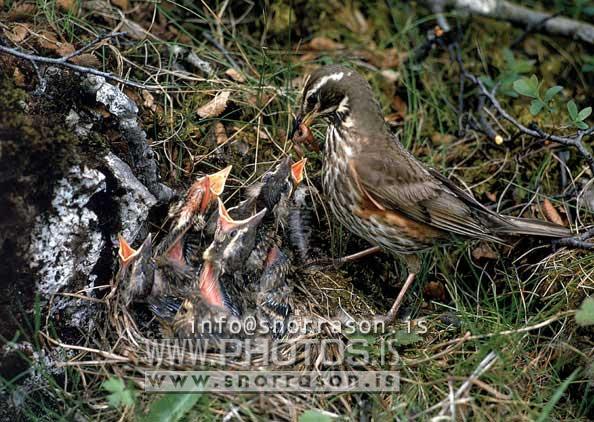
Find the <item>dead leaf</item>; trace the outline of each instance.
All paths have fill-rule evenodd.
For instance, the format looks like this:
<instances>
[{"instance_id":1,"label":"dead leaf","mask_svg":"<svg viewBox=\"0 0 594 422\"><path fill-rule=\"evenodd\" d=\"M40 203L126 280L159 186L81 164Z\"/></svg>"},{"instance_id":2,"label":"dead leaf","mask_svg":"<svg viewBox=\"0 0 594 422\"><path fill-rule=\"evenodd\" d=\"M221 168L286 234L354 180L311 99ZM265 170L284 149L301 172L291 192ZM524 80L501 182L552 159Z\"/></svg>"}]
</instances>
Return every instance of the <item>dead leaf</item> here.
<instances>
[{"instance_id":1,"label":"dead leaf","mask_svg":"<svg viewBox=\"0 0 594 422\"><path fill-rule=\"evenodd\" d=\"M29 33L29 29L28 25L24 24L18 24L14 26L10 32L6 31L6 37L10 40L15 43L19 43L23 41L27 36Z\"/></svg>"},{"instance_id":2,"label":"dead leaf","mask_svg":"<svg viewBox=\"0 0 594 422\"><path fill-rule=\"evenodd\" d=\"M81 66L92 67L99 67L101 63L100 63L99 59L92 54L88 53L86 54L82 54L74 57L69 60L69 61L73 63Z\"/></svg>"},{"instance_id":3,"label":"dead leaf","mask_svg":"<svg viewBox=\"0 0 594 422\"><path fill-rule=\"evenodd\" d=\"M26 86L25 78L23 73L22 73L18 67L14 67L13 77L16 85L20 87L22 87Z\"/></svg>"},{"instance_id":4,"label":"dead leaf","mask_svg":"<svg viewBox=\"0 0 594 422\"><path fill-rule=\"evenodd\" d=\"M200 107L197 111L198 116L202 118L218 117L226 109L228 100L230 95L230 91L224 90L218 93L211 101L204 105Z\"/></svg>"},{"instance_id":5,"label":"dead leaf","mask_svg":"<svg viewBox=\"0 0 594 422\"><path fill-rule=\"evenodd\" d=\"M116 6L123 10L127 10L129 7L129 1L127 0L111 0L111 3Z\"/></svg>"},{"instance_id":6,"label":"dead leaf","mask_svg":"<svg viewBox=\"0 0 594 422\"><path fill-rule=\"evenodd\" d=\"M221 145L226 143L228 139L225 127L222 122L216 122L214 126L214 132L217 145Z\"/></svg>"},{"instance_id":7,"label":"dead leaf","mask_svg":"<svg viewBox=\"0 0 594 422\"><path fill-rule=\"evenodd\" d=\"M56 51L61 57L64 57L74 52L75 50L74 46L72 44L65 42L63 42Z\"/></svg>"},{"instance_id":8,"label":"dead leaf","mask_svg":"<svg viewBox=\"0 0 594 422\"><path fill-rule=\"evenodd\" d=\"M76 0L57 0L56 3L59 8L63 10L68 12L75 13L77 9L77 4Z\"/></svg>"},{"instance_id":9,"label":"dead leaf","mask_svg":"<svg viewBox=\"0 0 594 422\"><path fill-rule=\"evenodd\" d=\"M313 50L319 51L332 50L342 49L346 46L333 40L327 37L321 36L313 38L308 44L308 47Z\"/></svg>"},{"instance_id":10,"label":"dead leaf","mask_svg":"<svg viewBox=\"0 0 594 422\"><path fill-rule=\"evenodd\" d=\"M446 298L446 291L445 287L442 282L436 281L432 281L427 283L423 289L423 294L426 300L433 300L443 302L445 302Z\"/></svg>"},{"instance_id":11,"label":"dead leaf","mask_svg":"<svg viewBox=\"0 0 594 422\"><path fill-rule=\"evenodd\" d=\"M156 107L154 103L154 98L153 96L150 92L146 90L142 90L143 104L143 106L155 111Z\"/></svg>"},{"instance_id":12,"label":"dead leaf","mask_svg":"<svg viewBox=\"0 0 594 422\"><path fill-rule=\"evenodd\" d=\"M564 225L564 222L562 218L559 213L551 202L546 197L542 204L543 212L548 221L552 222L559 225Z\"/></svg>"},{"instance_id":13,"label":"dead leaf","mask_svg":"<svg viewBox=\"0 0 594 422\"><path fill-rule=\"evenodd\" d=\"M488 259L493 260L497 259L497 255L495 251L491 247L488 243L482 242L472 250L472 255L475 260Z\"/></svg>"},{"instance_id":14,"label":"dead leaf","mask_svg":"<svg viewBox=\"0 0 594 422\"><path fill-rule=\"evenodd\" d=\"M54 33L47 31L40 31L38 39L37 37L37 42L39 46L47 50L56 51L60 48L61 44Z\"/></svg>"},{"instance_id":15,"label":"dead leaf","mask_svg":"<svg viewBox=\"0 0 594 422\"><path fill-rule=\"evenodd\" d=\"M9 12L7 17L9 21L17 20L23 18L29 18L35 15L37 9L35 5L26 3L27 4L21 4L23 3L17 4L15 3Z\"/></svg>"},{"instance_id":16,"label":"dead leaf","mask_svg":"<svg viewBox=\"0 0 594 422\"><path fill-rule=\"evenodd\" d=\"M432 143L435 145L446 145L450 144L456 139L454 135L448 134L444 134L435 132L431 137Z\"/></svg>"},{"instance_id":17,"label":"dead leaf","mask_svg":"<svg viewBox=\"0 0 594 422\"><path fill-rule=\"evenodd\" d=\"M490 192L486 192L485 194L488 199L492 202L496 202L497 200L497 195L494 193Z\"/></svg>"},{"instance_id":18,"label":"dead leaf","mask_svg":"<svg viewBox=\"0 0 594 422\"><path fill-rule=\"evenodd\" d=\"M239 72L232 68L230 68L224 73L233 80L240 83L244 83L246 80L244 76Z\"/></svg>"}]
</instances>

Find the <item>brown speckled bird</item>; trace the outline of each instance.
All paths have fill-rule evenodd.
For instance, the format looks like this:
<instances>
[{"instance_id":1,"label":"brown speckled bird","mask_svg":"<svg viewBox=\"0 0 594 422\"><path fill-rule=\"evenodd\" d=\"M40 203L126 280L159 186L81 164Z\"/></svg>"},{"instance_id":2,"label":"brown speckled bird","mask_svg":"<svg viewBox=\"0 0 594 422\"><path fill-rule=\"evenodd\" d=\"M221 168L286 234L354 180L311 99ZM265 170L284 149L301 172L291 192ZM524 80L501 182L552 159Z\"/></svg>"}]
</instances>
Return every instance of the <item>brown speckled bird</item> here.
<instances>
[{"instance_id":1,"label":"brown speckled bird","mask_svg":"<svg viewBox=\"0 0 594 422\"><path fill-rule=\"evenodd\" d=\"M562 226L542 221L502 216L488 209L437 171L426 166L409 153L385 124L380 106L366 80L354 70L340 65L323 66L311 74L305 85L296 124L306 128L318 115L328 122L323 165L323 188L333 213L340 222L355 234L384 250L397 254L409 255L436 245L449 243L455 237L469 238L500 242L506 237L523 235L556 238L570 236L570 231ZM386 319L393 320L406 290L413 283L415 270L409 265L409 276Z\"/></svg>"}]
</instances>

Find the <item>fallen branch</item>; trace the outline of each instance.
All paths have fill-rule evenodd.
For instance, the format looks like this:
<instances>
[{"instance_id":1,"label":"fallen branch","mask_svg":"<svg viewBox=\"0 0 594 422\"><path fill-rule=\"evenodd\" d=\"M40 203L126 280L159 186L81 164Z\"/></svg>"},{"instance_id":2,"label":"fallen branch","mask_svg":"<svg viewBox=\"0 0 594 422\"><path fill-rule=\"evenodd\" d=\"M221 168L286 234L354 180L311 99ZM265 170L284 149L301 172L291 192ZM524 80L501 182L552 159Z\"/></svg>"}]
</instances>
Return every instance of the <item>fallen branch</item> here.
<instances>
[{"instance_id":1,"label":"fallen branch","mask_svg":"<svg viewBox=\"0 0 594 422\"><path fill-rule=\"evenodd\" d=\"M425 0L426 4L438 15L438 23L445 29L449 28L441 23L445 20L442 14L446 5L451 5L456 9L462 10L473 14L510 22L527 28L531 31L538 29L550 34L564 36L594 45L594 25L549 13L541 12L503 0Z\"/></svg>"},{"instance_id":2,"label":"fallen branch","mask_svg":"<svg viewBox=\"0 0 594 422\"><path fill-rule=\"evenodd\" d=\"M126 33L113 33L100 36L81 48L63 57L58 58L41 56L24 52L17 48L13 47L9 47L0 42L0 52L14 56L32 62L40 80L42 87L45 82L41 77L36 65L38 63L43 63L68 68L83 74L88 74L102 77L131 87L148 90L158 90L164 87L156 85L147 85L122 78L110 72L100 71L94 68L75 64L68 61L74 57L80 55L94 46L103 40L120 36Z\"/></svg>"}]
</instances>

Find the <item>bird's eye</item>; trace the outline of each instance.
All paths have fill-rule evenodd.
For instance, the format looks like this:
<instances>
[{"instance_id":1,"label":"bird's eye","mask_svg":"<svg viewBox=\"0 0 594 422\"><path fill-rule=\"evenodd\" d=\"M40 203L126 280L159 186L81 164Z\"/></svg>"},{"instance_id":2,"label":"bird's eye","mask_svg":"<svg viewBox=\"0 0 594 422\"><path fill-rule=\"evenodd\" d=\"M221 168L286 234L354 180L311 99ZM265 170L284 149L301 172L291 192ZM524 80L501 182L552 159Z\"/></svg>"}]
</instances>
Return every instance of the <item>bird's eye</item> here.
<instances>
[{"instance_id":1,"label":"bird's eye","mask_svg":"<svg viewBox=\"0 0 594 422\"><path fill-rule=\"evenodd\" d=\"M308 107L309 107L313 108L317 102L317 94L311 94L307 99L307 103Z\"/></svg>"},{"instance_id":2,"label":"bird's eye","mask_svg":"<svg viewBox=\"0 0 594 422\"><path fill-rule=\"evenodd\" d=\"M233 229L233 230L229 232L229 236L231 237L235 237L237 235L238 231L237 229Z\"/></svg>"}]
</instances>

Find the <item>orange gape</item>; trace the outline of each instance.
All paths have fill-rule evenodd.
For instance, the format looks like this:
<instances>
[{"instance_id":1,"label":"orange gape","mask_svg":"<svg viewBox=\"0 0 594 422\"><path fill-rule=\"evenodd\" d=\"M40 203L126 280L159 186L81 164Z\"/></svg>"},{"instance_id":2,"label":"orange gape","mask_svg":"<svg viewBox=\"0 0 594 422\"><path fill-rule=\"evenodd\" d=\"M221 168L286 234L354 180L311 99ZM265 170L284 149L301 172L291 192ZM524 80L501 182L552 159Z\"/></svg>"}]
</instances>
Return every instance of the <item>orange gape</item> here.
<instances>
[{"instance_id":1,"label":"orange gape","mask_svg":"<svg viewBox=\"0 0 594 422\"><path fill-rule=\"evenodd\" d=\"M206 302L215 306L224 307L224 299L218 279L215 268L211 263L205 262L200 275L199 283L199 287L201 295Z\"/></svg>"}]
</instances>

